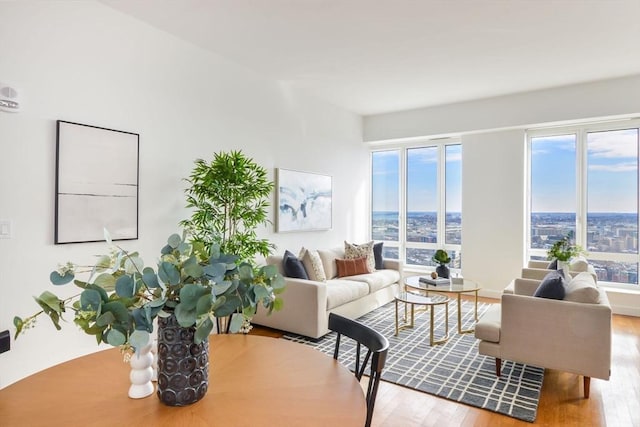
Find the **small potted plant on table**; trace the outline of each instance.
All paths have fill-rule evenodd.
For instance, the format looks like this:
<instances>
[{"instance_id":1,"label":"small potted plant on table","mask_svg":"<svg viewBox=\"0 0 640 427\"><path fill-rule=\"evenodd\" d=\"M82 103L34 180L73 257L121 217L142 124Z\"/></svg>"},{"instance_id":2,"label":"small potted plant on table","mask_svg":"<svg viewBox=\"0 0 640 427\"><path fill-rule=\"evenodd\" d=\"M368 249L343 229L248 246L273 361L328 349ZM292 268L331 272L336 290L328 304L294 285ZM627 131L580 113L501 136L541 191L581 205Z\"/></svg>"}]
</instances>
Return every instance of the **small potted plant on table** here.
<instances>
[{"instance_id":1,"label":"small potted plant on table","mask_svg":"<svg viewBox=\"0 0 640 427\"><path fill-rule=\"evenodd\" d=\"M439 264L437 268L436 267L436 272L439 277L446 278L450 278L450 271L447 265L451 260L451 259L447 252L442 249L438 249L432 257L432 261Z\"/></svg>"}]
</instances>

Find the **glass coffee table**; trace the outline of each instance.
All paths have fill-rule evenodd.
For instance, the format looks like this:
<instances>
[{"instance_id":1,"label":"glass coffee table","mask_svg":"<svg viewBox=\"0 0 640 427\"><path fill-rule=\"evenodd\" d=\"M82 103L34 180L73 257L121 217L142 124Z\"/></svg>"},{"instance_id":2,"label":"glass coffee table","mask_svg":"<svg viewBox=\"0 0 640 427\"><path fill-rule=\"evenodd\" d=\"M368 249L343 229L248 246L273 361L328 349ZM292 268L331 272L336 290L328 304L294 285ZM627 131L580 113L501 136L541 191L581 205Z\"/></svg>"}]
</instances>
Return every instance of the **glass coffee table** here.
<instances>
[{"instance_id":1,"label":"glass coffee table","mask_svg":"<svg viewBox=\"0 0 640 427\"><path fill-rule=\"evenodd\" d=\"M474 316L476 323L478 320L478 291L481 289L476 282L466 279L454 278L449 285L429 285L419 281L421 276L411 276L405 279L405 289L409 291L418 291L418 294L428 296L432 293L441 294L456 294L457 298L457 318L458 322L457 329L459 334L470 333L474 333L474 328L462 330L462 324L461 301L461 295L465 293L474 294ZM463 282L453 282L457 280Z\"/></svg>"},{"instance_id":2,"label":"glass coffee table","mask_svg":"<svg viewBox=\"0 0 640 427\"><path fill-rule=\"evenodd\" d=\"M405 291L401 291L395 298L395 336L397 336L400 330L414 327L414 321L415 305L429 307L430 313L430 345L446 343L449 337L448 324L448 308L449 298L443 295L439 295L427 296ZM434 307L438 305L445 305L445 332L444 337L435 340L434 333ZM399 303L404 303L404 323L400 325L399 318L399 311L398 307ZM410 305L410 320L407 322L407 305Z\"/></svg>"}]
</instances>

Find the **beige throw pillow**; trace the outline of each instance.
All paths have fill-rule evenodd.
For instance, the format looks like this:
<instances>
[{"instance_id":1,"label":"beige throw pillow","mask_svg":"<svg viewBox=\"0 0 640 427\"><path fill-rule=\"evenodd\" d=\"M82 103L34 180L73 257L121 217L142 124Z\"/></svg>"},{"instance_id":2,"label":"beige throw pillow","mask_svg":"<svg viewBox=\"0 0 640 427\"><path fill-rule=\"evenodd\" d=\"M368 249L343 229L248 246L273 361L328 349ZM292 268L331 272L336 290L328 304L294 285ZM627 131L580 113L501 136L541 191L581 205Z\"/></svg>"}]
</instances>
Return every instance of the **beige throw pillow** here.
<instances>
[{"instance_id":1,"label":"beige throw pillow","mask_svg":"<svg viewBox=\"0 0 640 427\"><path fill-rule=\"evenodd\" d=\"M300 252L300 257L310 280L326 282L326 277L323 266L322 261L317 251L308 249L302 248Z\"/></svg>"},{"instance_id":2,"label":"beige throw pillow","mask_svg":"<svg viewBox=\"0 0 640 427\"><path fill-rule=\"evenodd\" d=\"M374 242L375 241L371 241L365 244L358 245L349 243L345 240L345 259L353 259L365 257L366 261L367 268L370 273L376 271L375 266L375 259L373 250Z\"/></svg>"},{"instance_id":3,"label":"beige throw pillow","mask_svg":"<svg viewBox=\"0 0 640 427\"><path fill-rule=\"evenodd\" d=\"M575 302L596 304L600 302L600 293L597 287L595 280L591 274L587 272L581 272L570 280L566 286L564 300Z\"/></svg>"}]
</instances>

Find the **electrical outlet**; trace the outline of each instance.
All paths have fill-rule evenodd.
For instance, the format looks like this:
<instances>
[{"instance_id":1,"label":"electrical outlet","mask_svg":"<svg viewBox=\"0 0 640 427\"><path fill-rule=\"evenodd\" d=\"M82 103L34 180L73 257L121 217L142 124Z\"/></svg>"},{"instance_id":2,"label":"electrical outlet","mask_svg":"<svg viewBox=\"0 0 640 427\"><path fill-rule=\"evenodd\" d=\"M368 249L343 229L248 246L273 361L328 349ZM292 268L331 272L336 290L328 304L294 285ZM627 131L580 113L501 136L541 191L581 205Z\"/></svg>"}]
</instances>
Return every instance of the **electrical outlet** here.
<instances>
[{"instance_id":1,"label":"electrical outlet","mask_svg":"<svg viewBox=\"0 0 640 427\"><path fill-rule=\"evenodd\" d=\"M2 353L6 352L10 350L10 335L9 330L5 330L5 331L0 332L0 353Z\"/></svg>"}]
</instances>

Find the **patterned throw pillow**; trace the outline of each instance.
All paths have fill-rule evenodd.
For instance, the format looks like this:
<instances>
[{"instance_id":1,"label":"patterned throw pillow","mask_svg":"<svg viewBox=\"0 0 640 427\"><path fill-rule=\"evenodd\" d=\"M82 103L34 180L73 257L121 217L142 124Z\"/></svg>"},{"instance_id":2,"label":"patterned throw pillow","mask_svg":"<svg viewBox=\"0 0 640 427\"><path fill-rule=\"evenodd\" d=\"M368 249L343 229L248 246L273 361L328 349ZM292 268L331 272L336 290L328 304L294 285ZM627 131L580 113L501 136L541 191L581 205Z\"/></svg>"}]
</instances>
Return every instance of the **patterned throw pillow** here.
<instances>
[{"instance_id":1,"label":"patterned throw pillow","mask_svg":"<svg viewBox=\"0 0 640 427\"><path fill-rule=\"evenodd\" d=\"M358 258L365 257L368 270L368 272L376 272L375 263L375 259L373 250L374 242L375 241L371 241L365 244L358 245L349 243L345 240L345 259L353 259Z\"/></svg>"},{"instance_id":2,"label":"patterned throw pillow","mask_svg":"<svg viewBox=\"0 0 640 427\"><path fill-rule=\"evenodd\" d=\"M368 269L366 263L366 257L350 259L337 259L335 260L337 267L338 273L338 277L354 276L355 275L368 273Z\"/></svg>"},{"instance_id":3,"label":"patterned throw pillow","mask_svg":"<svg viewBox=\"0 0 640 427\"><path fill-rule=\"evenodd\" d=\"M302 248L300 257L310 280L326 282L326 277L323 266L322 261L317 251L313 250L309 250Z\"/></svg>"}]
</instances>

